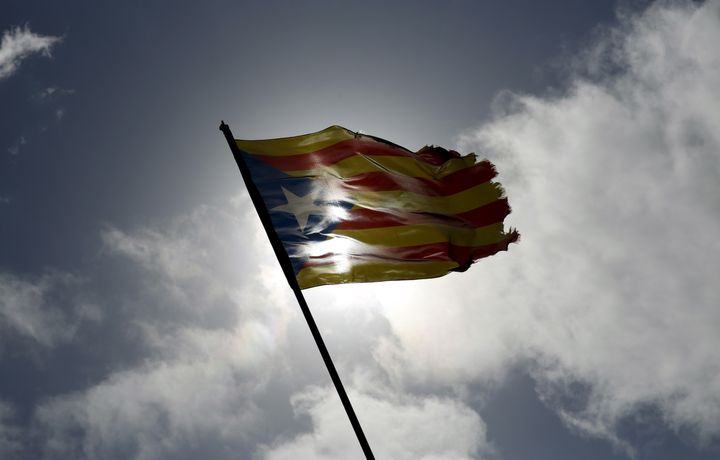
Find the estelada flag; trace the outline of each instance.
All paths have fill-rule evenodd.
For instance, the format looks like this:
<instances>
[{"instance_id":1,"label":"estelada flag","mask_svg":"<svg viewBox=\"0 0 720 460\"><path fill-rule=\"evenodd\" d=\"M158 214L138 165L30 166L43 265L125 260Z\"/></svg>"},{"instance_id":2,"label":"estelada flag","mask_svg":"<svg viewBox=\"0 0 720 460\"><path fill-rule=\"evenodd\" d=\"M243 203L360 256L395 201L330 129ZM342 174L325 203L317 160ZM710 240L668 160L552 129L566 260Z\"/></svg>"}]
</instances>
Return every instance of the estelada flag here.
<instances>
[{"instance_id":1,"label":"estelada flag","mask_svg":"<svg viewBox=\"0 0 720 460\"><path fill-rule=\"evenodd\" d=\"M492 180L496 175L495 167L487 160L477 162L474 153L463 156L454 151L428 145L416 153L377 137L353 132L339 126L332 126L319 132L286 138L262 140L234 140L263 200L275 230L291 262L300 289L329 284L429 278L467 269L474 261L508 249L509 244L518 240L519 234L514 230L505 231L503 221L511 210L500 185Z\"/></svg>"}]
</instances>

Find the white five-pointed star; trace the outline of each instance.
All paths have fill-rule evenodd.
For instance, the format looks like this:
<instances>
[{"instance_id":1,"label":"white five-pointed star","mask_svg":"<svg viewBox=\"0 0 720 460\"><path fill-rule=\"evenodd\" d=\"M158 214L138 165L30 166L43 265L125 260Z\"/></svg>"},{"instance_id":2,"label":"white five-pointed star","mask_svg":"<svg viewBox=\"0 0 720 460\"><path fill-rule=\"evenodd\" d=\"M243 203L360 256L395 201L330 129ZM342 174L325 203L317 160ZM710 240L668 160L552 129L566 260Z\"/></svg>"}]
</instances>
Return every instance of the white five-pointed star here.
<instances>
[{"instance_id":1,"label":"white five-pointed star","mask_svg":"<svg viewBox=\"0 0 720 460\"><path fill-rule=\"evenodd\" d=\"M308 219L311 214L320 215L324 213L323 208L315 203L315 193L311 192L304 196L298 196L281 186L281 188L287 200L286 204L272 208L272 211L277 211L286 212L294 215L297 221L301 231L304 231L307 224Z\"/></svg>"}]
</instances>

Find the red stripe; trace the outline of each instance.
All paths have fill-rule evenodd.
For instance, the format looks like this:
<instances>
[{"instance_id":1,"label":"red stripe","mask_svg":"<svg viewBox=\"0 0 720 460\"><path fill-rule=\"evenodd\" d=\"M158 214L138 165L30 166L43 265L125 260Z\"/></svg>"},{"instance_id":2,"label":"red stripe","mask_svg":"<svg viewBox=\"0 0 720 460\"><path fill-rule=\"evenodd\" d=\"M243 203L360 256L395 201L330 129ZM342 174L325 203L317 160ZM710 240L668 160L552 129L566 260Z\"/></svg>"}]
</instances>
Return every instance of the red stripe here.
<instances>
[{"instance_id":1,"label":"red stripe","mask_svg":"<svg viewBox=\"0 0 720 460\"><path fill-rule=\"evenodd\" d=\"M358 263L383 260L407 262L420 261L453 261L458 263L461 269L468 266L478 259L490 256L500 251L507 250L510 243L517 241L519 236L516 231L511 231L499 242L486 245L472 247L456 246L449 243L438 243L406 247L386 247L382 248L374 247L372 253L354 254L342 254L330 253L310 258L303 267L327 265L337 263L336 259L340 258L351 263Z\"/></svg>"},{"instance_id":2,"label":"red stripe","mask_svg":"<svg viewBox=\"0 0 720 460\"><path fill-rule=\"evenodd\" d=\"M389 227L412 224L433 224L452 225L468 227L481 227L502 221L510 212L510 208L506 198L502 198L467 212L451 216L426 213L412 213L399 211L387 212L373 210L365 208L352 208L348 219L339 223L336 228L340 230L350 230Z\"/></svg>"},{"instance_id":3,"label":"red stripe","mask_svg":"<svg viewBox=\"0 0 720 460\"><path fill-rule=\"evenodd\" d=\"M503 221L505 217L509 215L511 211L507 198L502 198L485 205L463 213L455 214L456 217L466 223L476 227L480 227Z\"/></svg>"},{"instance_id":4,"label":"red stripe","mask_svg":"<svg viewBox=\"0 0 720 460\"><path fill-rule=\"evenodd\" d=\"M254 155L258 159L273 167L283 171L299 171L312 169L321 166L328 166L350 157L358 155L363 156L393 156L416 157L411 152L369 139L363 138L342 141L317 151L310 153L284 156Z\"/></svg>"},{"instance_id":5,"label":"red stripe","mask_svg":"<svg viewBox=\"0 0 720 460\"><path fill-rule=\"evenodd\" d=\"M427 162L433 165L441 165L446 161L453 158L459 158L462 156L456 151L452 150L448 150L442 147L436 146L425 146L417 152L417 155Z\"/></svg>"},{"instance_id":6,"label":"red stripe","mask_svg":"<svg viewBox=\"0 0 720 460\"><path fill-rule=\"evenodd\" d=\"M387 191L404 190L427 195L437 195L441 196L454 194L488 181L495 177L497 173L493 165L486 159L472 166L459 170L439 180L393 174L381 171L360 174L342 181L343 186L354 190L361 189L376 191Z\"/></svg>"}]
</instances>

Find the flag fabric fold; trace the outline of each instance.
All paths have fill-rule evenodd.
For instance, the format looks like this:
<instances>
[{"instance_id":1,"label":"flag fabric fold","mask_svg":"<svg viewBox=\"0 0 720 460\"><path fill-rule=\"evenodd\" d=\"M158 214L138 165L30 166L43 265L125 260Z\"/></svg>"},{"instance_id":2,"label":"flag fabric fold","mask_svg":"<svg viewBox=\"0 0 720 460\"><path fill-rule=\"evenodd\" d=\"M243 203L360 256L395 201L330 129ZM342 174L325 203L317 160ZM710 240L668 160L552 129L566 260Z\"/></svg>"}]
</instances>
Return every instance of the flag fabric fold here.
<instances>
[{"instance_id":1,"label":"flag fabric fold","mask_svg":"<svg viewBox=\"0 0 720 460\"><path fill-rule=\"evenodd\" d=\"M488 160L477 161L474 154L462 156L456 152L438 147L426 147L414 152L379 138L350 131L337 125L318 132L286 138L261 140L234 140L269 213L274 228L291 262L300 288L331 284L439 277L453 271L464 271L476 260L505 250L520 237L516 230L505 231L503 221L511 210L500 185L493 181L497 171Z\"/></svg>"}]
</instances>

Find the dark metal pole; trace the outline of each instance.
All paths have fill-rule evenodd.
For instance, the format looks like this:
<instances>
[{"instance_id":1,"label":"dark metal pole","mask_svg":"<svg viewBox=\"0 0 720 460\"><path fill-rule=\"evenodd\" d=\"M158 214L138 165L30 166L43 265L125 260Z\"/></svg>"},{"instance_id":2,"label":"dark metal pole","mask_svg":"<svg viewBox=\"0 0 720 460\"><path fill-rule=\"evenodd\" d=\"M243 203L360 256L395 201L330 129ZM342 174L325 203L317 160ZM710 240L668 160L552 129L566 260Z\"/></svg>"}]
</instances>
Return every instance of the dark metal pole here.
<instances>
[{"instance_id":1,"label":"dark metal pole","mask_svg":"<svg viewBox=\"0 0 720 460\"><path fill-rule=\"evenodd\" d=\"M334 365L296 279L290 260L272 224L270 215L257 187L252 180L249 169L242 158L241 154L229 126L222 121L219 128L224 134L239 168L247 189L287 280L294 293L332 380L367 460L374 460L374 456Z\"/></svg>"}]
</instances>

